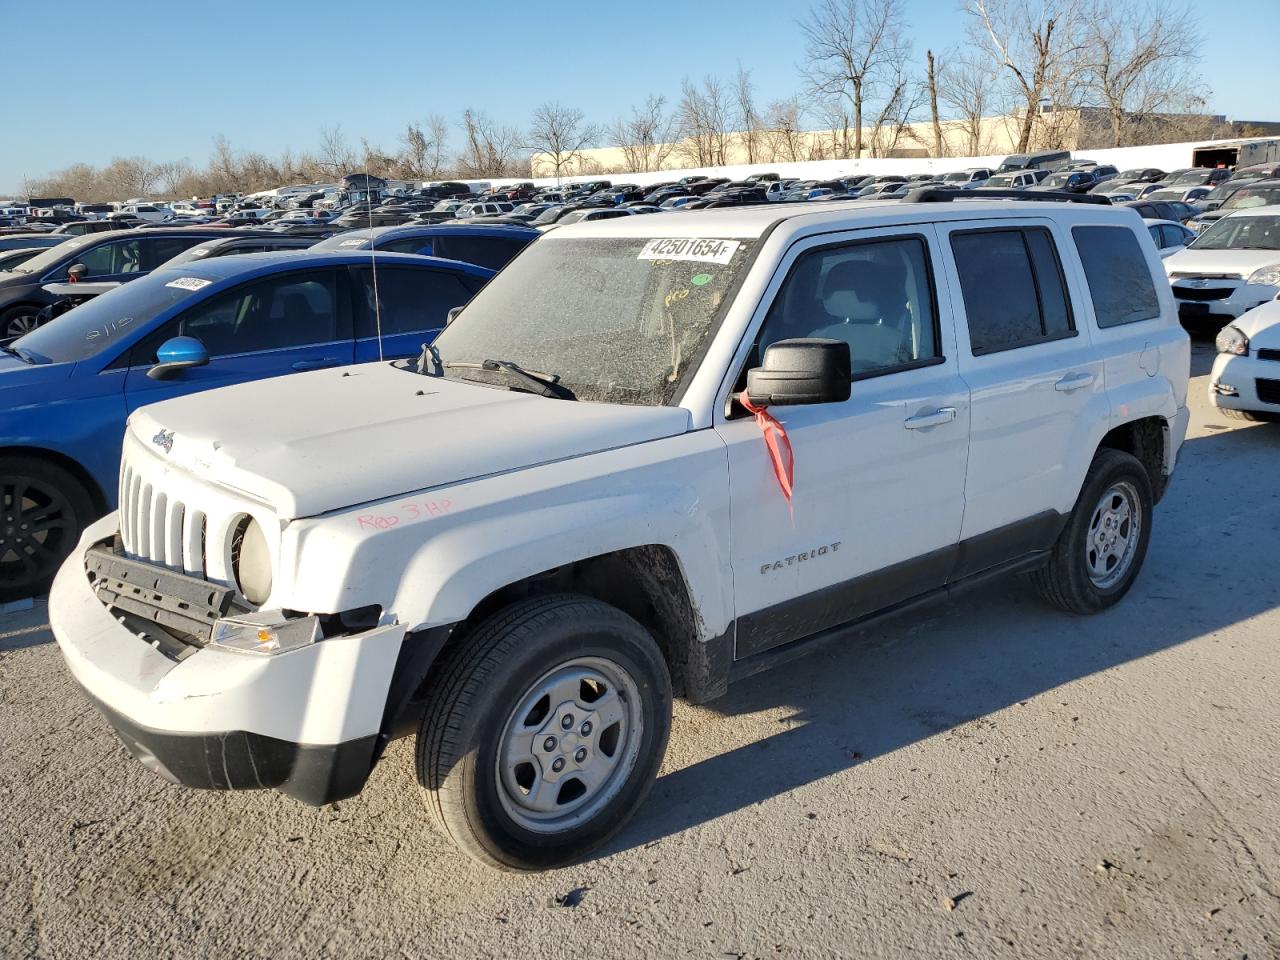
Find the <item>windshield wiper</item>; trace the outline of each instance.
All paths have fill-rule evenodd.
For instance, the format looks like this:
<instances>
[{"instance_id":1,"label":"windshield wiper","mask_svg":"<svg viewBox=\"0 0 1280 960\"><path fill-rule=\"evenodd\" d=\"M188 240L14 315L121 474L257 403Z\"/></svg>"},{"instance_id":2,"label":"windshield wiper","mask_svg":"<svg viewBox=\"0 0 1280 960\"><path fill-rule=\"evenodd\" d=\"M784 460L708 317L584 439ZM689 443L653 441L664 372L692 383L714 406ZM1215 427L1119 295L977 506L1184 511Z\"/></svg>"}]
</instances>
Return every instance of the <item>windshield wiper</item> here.
<instances>
[{"instance_id":1,"label":"windshield wiper","mask_svg":"<svg viewBox=\"0 0 1280 960\"><path fill-rule=\"evenodd\" d=\"M510 374L536 393L545 397L572 400L576 400L576 396L572 390L560 383L558 375L526 370L511 361L503 360L485 359L478 363L449 361L443 364L444 369L478 369L488 371L502 371Z\"/></svg>"}]
</instances>

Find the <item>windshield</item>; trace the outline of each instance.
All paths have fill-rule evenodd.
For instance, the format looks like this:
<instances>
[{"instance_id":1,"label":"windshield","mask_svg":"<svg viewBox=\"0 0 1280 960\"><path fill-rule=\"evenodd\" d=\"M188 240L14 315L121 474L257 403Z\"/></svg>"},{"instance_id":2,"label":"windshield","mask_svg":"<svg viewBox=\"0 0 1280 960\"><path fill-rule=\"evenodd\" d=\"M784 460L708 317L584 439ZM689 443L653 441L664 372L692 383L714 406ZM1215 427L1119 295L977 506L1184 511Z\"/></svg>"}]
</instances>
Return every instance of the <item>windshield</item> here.
<instances>
[{"instance_id":1,"label":"windshield","mask_svg":"<svg viewBox=\"0 0 1280 960\"><path fill-rule=\"evenodd\" d=\"M191 296L193 291L187 286L172 286L175 274L167 271L149 275L111 290L84 303L20 338L11 345L16 349L20 348L41 363L73 362L88 358L113 345L168 307Z\"/></svg>"},{"instance_id":2,"label":"windshield","mask_svg":"<svg viewBox=\"0 0 1280 960\"><path fill-rule=\"evenodd\" d=\"M1199 250L1280 250L1280 216L1237 216L1223 218L1204 231L1189 247Z\"/></svg>"},{"instance_id":3,"label":"windshield","mask_svg":"<svg viewBox=\"0 0 1280 960\"><path fill-rule=\"evenodd\" d=\"M1227 200L1222 205L1222 209L1226 210L1235 209L1243 209L1280 203L1280 187L1241 187Z\"/></svg>"},{"instance_id":4,"label":"windshield","mask_svg":"<svg viewBox=\"0 0 1280 960\"><path fill-rule=\"evenodd\" d=\"M581 400L647 405L669 404L705 343L717 313L734 280L746 264L754 240L609 238L544 239L530 246L482 289L458 318L437 337L433 351L443 363L477 363L489 359L514 362L526 370L555 375ZM445 370L449 376L509 386L511 379L476 370L455 368Z\"/></svg>"},{"instance_id":5,"label":"windshield","mask_svg":"<svg viewBox=\"0 0 1280 960\"><path fill-rule=\"evenodd\" d=\"M1009 174L1001 174L990 177L985 186L994 187L1007 187L1012 186L1018 176Z\"/></svg>"},{"instance_id":6,"label":"windshield","mask_svg":"<svg viewBox=\"0 0 1280 960\"><path fill-rule=\"evenodd\" d=\"M1061 174L1054 174L1042 180L1040 185L1045 186L1064 186L1068 184L1072 175L1060 173Z\"/></svg>"},{"instance_id":7,"label":"windshield","mask_svg":"<svg viewBox=\"0 0 1280 960\"><path fill-rule=\"evenodd\" d=\"M954 172L948 174L942 178L944 182L966 182L970 180L972 175L967 172Z\"/></svg>"},{"instance_id":8,"label":"windshield","mask_svg":"<svg viewBox=\"0 0 1280 960\"><path fill-rule=\"evenodd\" d=\"M68 253L93 241L89 237L81 236L71 238L46 249L20 266L12 268L14 272L25 273L42 273L46 270L59 264Z\"/></svg>"}]
</instances>

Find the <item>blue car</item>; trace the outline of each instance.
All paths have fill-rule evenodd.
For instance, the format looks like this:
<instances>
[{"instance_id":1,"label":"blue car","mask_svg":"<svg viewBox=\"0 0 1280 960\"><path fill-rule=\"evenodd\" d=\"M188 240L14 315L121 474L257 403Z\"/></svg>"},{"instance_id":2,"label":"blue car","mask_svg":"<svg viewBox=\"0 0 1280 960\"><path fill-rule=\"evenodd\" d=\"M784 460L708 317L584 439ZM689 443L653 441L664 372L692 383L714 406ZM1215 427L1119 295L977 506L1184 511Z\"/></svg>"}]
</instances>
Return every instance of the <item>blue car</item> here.
<instances>
[{"instance_id":1,"label":"blue car","mask_svg":"<svg viewBox=\"0 0 1280 960\"><path fill-rule=\"evenodd\" d=\"M474 264L499 271L526 246L541 236L541 232L534 228L516 225L427 224L390 226L344 232L319 241L312 250L337 250L370 249L433 256Z\"/></svg>"},{"instance_id":2,"label":"blue car","mask_svg":"<svg viewBox=\"0 0 1280 960\"><path fill-rule=\"evenodd\" d=\"M396 254L378 254L375 269L368 252L318 253L309 250L215 258L166 267L108 292L0 348L0 578L0 602L42 593L86 524L115 507L121 438L127 416L140 406L188 393L298 371L414 355L444 327L450 310L465 304L494 273L489 269L437 258Z\"/></svg>"}]
</instances>

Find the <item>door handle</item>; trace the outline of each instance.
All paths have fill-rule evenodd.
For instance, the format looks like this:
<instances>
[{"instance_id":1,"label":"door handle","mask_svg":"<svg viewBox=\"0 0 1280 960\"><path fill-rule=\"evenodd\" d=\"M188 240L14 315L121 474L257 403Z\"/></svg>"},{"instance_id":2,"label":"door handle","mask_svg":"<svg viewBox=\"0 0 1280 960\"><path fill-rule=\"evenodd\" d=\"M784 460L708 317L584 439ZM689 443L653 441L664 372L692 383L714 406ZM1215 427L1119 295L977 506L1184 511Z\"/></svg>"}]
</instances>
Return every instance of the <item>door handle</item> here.
<instances>
[{"instance_id":1,"label":"door handle","mask_svg":"<svg viewBox=\"0 0 1280 960\"><path fill-rule=\"evenodd\" d=\"M339 361L337 357L326 357L324 358L319 358L300 360L292 364L292 369L296 371L304 371L321 369L337 365Z\"/></svg>"},{"instance_id":2,"label":"door handle","mask_svg":"<svg viewBox=\"0 0 1280 960\"><path fill-rule=\"evenodd\" d=\"M957 411L956 407L942 407L934 411L913 416L904 421L904 428L913 430L928 428L945 424L956 419Z\"/></svg>"},{"instance_id":3,"label":"door handle","mask_svg":"<svg viewBox=\"0 0 1280 960\"><path fill-rule=\"evenodd\" d=\"M1094 383L1095 377L1091 372L1069 374L1063 377L1055 383L1055 390L1059 392L1069 392L1089 386Z\"/></svg>"}]
</instances>

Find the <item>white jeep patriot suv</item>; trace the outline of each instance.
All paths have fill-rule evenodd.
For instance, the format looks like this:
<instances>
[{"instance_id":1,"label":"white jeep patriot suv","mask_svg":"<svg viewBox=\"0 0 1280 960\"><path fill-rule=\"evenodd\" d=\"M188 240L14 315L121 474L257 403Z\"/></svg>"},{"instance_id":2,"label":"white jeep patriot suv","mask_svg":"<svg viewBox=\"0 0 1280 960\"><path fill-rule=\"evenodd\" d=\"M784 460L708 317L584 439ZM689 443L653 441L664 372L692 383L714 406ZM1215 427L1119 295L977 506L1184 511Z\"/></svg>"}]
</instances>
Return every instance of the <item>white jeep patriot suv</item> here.
<instances>
[{"instance_id":1,"label":"white jeep patriot suv","mask_svg":"<svg viewBox=\"0 0 1280 960\"><path fill-rule=\"evenodd\" d=\"M956 199L925 190L905 202L771 206L629 218L563 228L527 247L416 360L319 371L170 400L135 412L125 435L118 512L91 526L53 584L49 617L69 668L136 757L159 774L191 787L276 788L313 805L357 794L391 737L416 732L417 772L431 816L466 853L498 867L537 870L573 860L614 833L640 805L666 750L674 694L705 702L739 679L921 600L948 597L1000 573L1028 572L1049 602L1078 615L1116 604L1136 578L1187 424L1188 347L1156 249L1135 213L1087 203Z\"/></svg>"}]
</instances>

